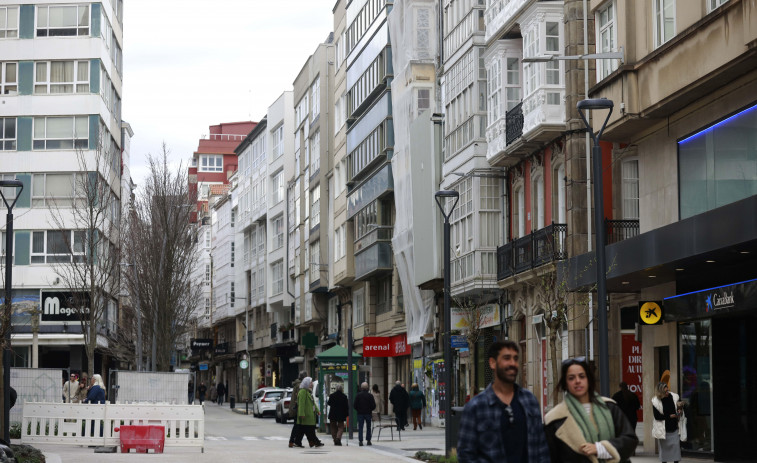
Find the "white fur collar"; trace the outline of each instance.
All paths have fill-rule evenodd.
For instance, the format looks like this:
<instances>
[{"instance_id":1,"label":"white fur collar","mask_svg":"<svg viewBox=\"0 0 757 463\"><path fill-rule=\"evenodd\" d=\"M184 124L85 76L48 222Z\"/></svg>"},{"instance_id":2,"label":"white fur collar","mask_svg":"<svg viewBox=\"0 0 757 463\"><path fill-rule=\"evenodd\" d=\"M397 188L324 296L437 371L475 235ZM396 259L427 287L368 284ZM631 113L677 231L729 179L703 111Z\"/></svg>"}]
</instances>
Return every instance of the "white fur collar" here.
<instances>
[{"instance_id":1,"label":"white fur collar","mask_svg":"<svg viewBox=\"0 0 757 463\"><path fill-rule=\"evenodd\" d=\"M568 409L567 405L563 401L547 413L544 420L545 426L562 419L566 419L556 430L555 436L566 444L570 449L579 454L583 455L580 448L586 441L580 428ZM619 451L607 440L601 442L607 451L611 454L612 458L606 461L609 463L618 463L620 459ZM598 463L596 456L586 456L593 463ZM607 402L612 400L602 398Z\"/></svg>"}]
</instances>

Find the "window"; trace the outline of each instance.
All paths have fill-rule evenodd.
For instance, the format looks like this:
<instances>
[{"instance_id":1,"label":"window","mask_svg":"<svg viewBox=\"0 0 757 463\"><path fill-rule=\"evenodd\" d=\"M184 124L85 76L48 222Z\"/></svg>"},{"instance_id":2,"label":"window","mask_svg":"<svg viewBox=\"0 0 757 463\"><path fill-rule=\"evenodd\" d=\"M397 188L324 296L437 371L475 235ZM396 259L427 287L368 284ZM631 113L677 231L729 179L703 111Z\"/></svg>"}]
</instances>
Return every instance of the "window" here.
<instances>
[{"instance_id":1,"label":"window","mask_svg":"<svg viewBox=\"0 0 757 463\"><path fill-rule=\"evenodd\" d=\"M36 231L32 232L32 240L31 263L55 263L78 262L84 262L85 250L85 231L61 230L49 230L47 231Z\"/></svg>"},{"instance_id":2,"label":"window","mask_svg":"<svg viewBox=\"0 0 757 463\"><path fill-rule=\"evenodd\" d=\"M33 131L33 149L38 150L75 149L88 149L89 125L88 120L88 116L72 116L68 117L34 117L33 122L34 126Z\"/></svg>"},{"instance_id":3,"label":"window","mask_svg":"<svg viewBox=\"0 0 757 463\"><path fill-rule=\"evenodd\" d=\"M538 174L533 177L533 214L532 230L538 230L544 228L544 179L541 173Z\"/></svg>"},{"instance_id":4,"label":"window","mask_svg":"<svg viewBox=\"0 0 757 463\"><path fill-rule=\"evenodd\" d=\"M710 12L714 10L728 1L729 0L708 0L708 11Z\"/></svg>"},{"instance_id":5,"label":"window","mask_svg":"<svg viewBox=\"0 0 757 463\"><path fill-rule=\"evenodd\" d=\"M82 185L86 180L85 174L69 173L37 173L32 175L32 189L31 193L32 201L32 207L72 207L76 199L81 204L86 200Z\"/></svg>"},{"instance_id":6,"label":"window","mask_svg":"<svg viewBox=\"0 0 757 463\"><path fill-rule=\"evenodd\" d=\"M320 184L310 191L312 208L311 221L311 228L319 224L320 220Z\"/></svg>"},{"instance_id":7,"label":"window","mask_svg":"<svg viewBox=\"0 0 757 463\"><path fill-rule=\"evenodd\" d=\"M622 176L622 205L623 219L639 220L639 170L638 159L632 159L624 160L621 166Z\"/></svg>"},{"instance_id":8,"label":"window","mask_svg":"<svg viewBox=\"0 0 757 463\"><path fill-rule=\"evenodd\" d=\"M521 94L520 69L520 60L517 58L506 58L506 80L505 84L506 90L506 110L509 111L519 104L522 98Z\"/></svg>"},{"instance_id":9,"label":"window","mask_svg":"<svg viewBox=\"0 0 757 463\"><path fill-rule=\"evenodd\" d=\"M0 94L7 95L16 95L18 92L18 65L14 62L2 62L0 65Z\"/></svg>"},{"instance_id":10,"label":"window","mask_svg":"<svg viewBox=\"0 0 757 463\"><path fill-rule=\"evenodd\" d=\"M89 35L89 5L62 5L60 6L37 6L37 27L36 31L37 37L60 36L85 36Z\"/></svg>"},{"instance_id":11,"label":"window","mask_svg":"<svg viewBox=\"0 0 757 463\"><path fill-rule=\"evenodd\" d=\"M273 175L272 180L271 197L272 203L272 207L278 204L284 200L284 174L283 170L282 170Z\"/></svg>"},{"instance_id":12,"label":"window","mask_svg":"<svg viewBox=\"0 0 757 463\"><path fill-rule=\"evenodd\" d=\"M311 159L310 163L311 173L314 174L320 169L321 156L320 155L320 131L318 131L310 138L310 153Z\"/></svg>"},{"instance_id":13,"label":"window","mask_svg":"<svg viewBox=\"0 0 757 463\"><path fill-rule=\"evenodd\" d=\"M430 8L417 8L415 11L416 18L415 31L415 49L424 54L428 53L427 49L429 49L431 43L430 39L431 33L431 19L432 17Z\"/></svg>"},{"instance_id":14,"label":"window","mask_svg":"<svg viewBox=\"0 0 757 463\"><path fill-rule=\"evenodd\" d=\"M11 7L0 7L0 38L13 38L18 37L19 11L18 6L13 6Z\"/></svg>"},{"instance_id":15,"label":"window","mask_svg":"<svg viewBox=\"0 0 757 463\"><path fill-rule=\"evenodd\" d=\"M319 115L320 111L320 77L317 77L313 83L311 87L312 111L311 117L311 121L315 120L315 118Z\"/></svg>"},{"instance_id":16,"label":"window","mask_svg":"<svg viewBox=\"0 0 757 463\"><path fill-rule=\"evenodd\" d=\"M279 260L273 264L271 269L272 275L272 295L277 295L283 293L284 283L284 277L283 260Z\"/></svg>"},{"instance_id":17,"label":"window","mask_svg":"<svg viewBox=\"0 0 757 463\"><path fill-rule=\"evenodd\" d=\"M479 203L480 207L478 217L480 224L480 246L496 248L501 243L500 238L501 210L501 186L502 182L496 178L480 177L480 190Z\"/></svg>"},{"instance_id":18,"label":"window","mask_svg":"<svg viewBox=\"0 0 757 463\"><path fill-rule=\"evenodd\" d=\"M205 247L206 249L210 249L211 245L211 232L209 229L205 231Z\"/></svg>"},{"instance_id":19,"label":"window","mask_svg":"<svg viewBox=\"0 0 757 463\"><path fill-rule=\"evenodd\" d=\"M283 247L284 243L284 224L283 215L278 217L273 220L273 250Z\"/></svg>"},{"instance_id":20,"label":"window","mask_svg":"<svg viewBox=\"0 0 757 463\"><path fill-rule=\"evenodd\" d=\"M362 289L355 290L353 294L353 325L354 327L362 325L365 323L365 288L360 288Z\"/></svg>"},{"instance_id":21,"label":"window","mask_svg":"<svg viewBox=\"0 0 757 463\"><path fill-rule=\"evenodd\" d=\"M5 151L9 151L16 150L16 118L0 118L0 150Z\"/></svg>"},{"instance_id":22,"label":"window","mask_svg":"<svg viewBox=\"0 0 757 463\"><path fill-rule=\"evenodd\" d=\"M343 224L335 230L334 241L334 263L341 259L345 257L346 251L346 228L345 224Z\"/></svg>"},{"instance_id":23,"label":"window","mask_svg":"<svg viewBox=\"0 0 757 463\"><path fill-rule=\"evenodd\" d=\"M380 279L376 283L377 288L376 311L376 315L391 312L392 294L392 276L388 276Z\"/></svg>"},{"instance_id":24,"label":"window","mask_svg":"<svg viewBox=\"0 0 757 463\"><path fill-rule=\"evenodd\" d=\"M654 0L654 34L655 46L658 47L670 40L675 34L675 0Z\"/></svg>"},{"instance_id":25,"label":"window","mask_svg":"<svg viewBox=\"0 0 757 463\"><path fill-rule=\"evenodd\" d=\"M272 155L273 159L276 159L282 155L284 151L284 129L283 124L276 129L272 133Z\"/></svg>"},{"instance_id":26,"label":"window","mask_svg":"<svg viewBox=\"0 0 757 463\"><path fill-rule=\"evenodd\" d=\"M200 161L199 172L223 172L223 155L211 155L205 154L200 156Z\"/></svg>"},{"instance_id":27,"label":"window","mask_svg":"<svg viewBox=\"0 0 757 463\"><path fill-rule=\"evenodd\" d=\"M416 114L419 115L431 107L431 100L430 96L431 90L427 88L417 89L416 96L416 107L417 109Z\"/></svg>"},{"instance_id":28,"label":"window","mask_svg":"<svg viewBox=\"0 0 757 463\"><path fill-rule=\"evenodd\" d=\"M553 187L557 194L556 202L554 206L556 210L553 211L553 217L557 219L555 223L566 224L566 191L565 168L564 164L560 164L554 172Z\"/></svg>"},{"instance_id":29,"label":"window","mask_svg":"<svg viewBox=\"0 0 757 463\"><path fill-rule=\"evenodd\" d=\"M210 286L211 278L211 266L210 264L206 264L205 267L205 286Z\"/></svg>"},{"instance_id":30,"label":"window","mask_svg":"<svg viewBox=\"0 0 757 463\"><path fill-rule=\"evenodd\" d=\"M546 24L546 41L545 43L547 52L559 52L560 35L559 32L559 22L551 22L547 21Z\"/></svg>"},{"instance_id":31,"label":"window","mask_svg":"<svg viewBox=\"0 0 757 463\"><path fill-rule=\"evenodd\" d=\"M89 61L43 61L35 63L35 73L34 94L40 94L73 93L89 93L90 89L89 84ZM109 97L109 101L114 99Z\"/></svg>"},{"instance_id":32,"label":"window","mask_svg":"<svg viewBox=\"0 0 757 463\"><path fill-rule=\"evenodd\" d=\"M614 0L602 7L597 11L595 20L598 25L597 34L597 42L598 52L603 53L616 51L616 40L615 13ZM597 66L598 80L603 79L617 69L618 65L617 60L609 59L597 60Z\"/></svg>"},{"instance_id":33,"label":"window","mask_svg":"<svg viewBox=\"0 0 757 463\"><path fill-rule=\"evenodd\" d=\"M335 296L328 300L328 334L337 333L339 328L338 312L338 306L339 298Z\"/></svg>"},{"instance_id":34,"label":"window","mask_svg":"<svg viewBox=\"0 0 757 463\"><path fill-rule=\"evenodd\" d=\"M230 227L234 228L235 226L237 210L236 209L232 209L230 214Z\"/></svg>"},{"instance_id":35,"label":"window","mask_svg":"<svg viewBox=\"0 0 757 463\"><path fill-rule=\"evenodd\" d=\"M232 241L230 244L230 249L231 253L230 260L230 267L232 267L233 269L235 262L235 242Z\"/></svg>"},{"instance_id":36,"label":"window","mask_svg":"<svg viewBox=\"0 0 757 463\"><path fill-rule=\"evenodd\" d=\"M205 300L205 317L208 318L210 314L210 298L206 297Z\"/></svg>"},{"instance_id":37,"label":"window","mask_svg":"<svg viewBox=\"0 0 757 463\"><path fill-rule=\"evenodd\" d=\"M308 252L309 254L309 259L311 272L310 279L310 283L312 283L319 280L321 275L320 268L320 242L319 240L310 244Z\"/></svg>"},{"instance_id":38,"label":"window","mask_svg":"<svg viewBox=\"0 0 757 463\"><path fill-rule=\"evenodd\" d=\"M499 58L492 61L487 73L487 81L489 101L488 108L489 126L499 119L500 115L501 82L500 63Z\"/></svg>"},{"instance_id":39,"label":"window","mask_svg":"<svg viewBox=\"0 0 757 463\"><path fill-rule=\"evenodd\" d=\"M514 238L519 238L525 236L525 202L524 189L522 185L520 185L515 188L514 198L515 202L513 210L513 232Z\"/></svg>"}]
</instances>

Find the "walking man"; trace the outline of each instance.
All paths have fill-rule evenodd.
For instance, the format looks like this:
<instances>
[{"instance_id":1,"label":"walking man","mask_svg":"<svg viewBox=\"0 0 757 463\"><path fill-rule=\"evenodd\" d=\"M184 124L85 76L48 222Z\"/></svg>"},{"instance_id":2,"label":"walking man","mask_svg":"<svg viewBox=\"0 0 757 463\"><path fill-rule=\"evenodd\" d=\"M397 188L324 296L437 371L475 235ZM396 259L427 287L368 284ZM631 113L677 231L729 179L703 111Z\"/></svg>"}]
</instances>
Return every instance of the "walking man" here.
<instances>
[{"instance_id":1,"label":"walking man","mask_svg":"<svg viewBox=\"0 0 757 463\"><path fill-rule=\"evenodd\" d=\"M343 393L343 384L337 384L335 392L330 395L327 404L329 408L328 418L330 423L330 430L335 446L341 446L341 439L345 426L345 420L347 419L349 412L349 404L347 396Z\"/></svg>"},{"instance_id":2,"label":"walking man","mask_svg":"<svg viewBox=\"0 0 757 463\"><path fill-rule=\"evenodd\" d=\"M359 446L363 446L363 430L365 424L366 426L366 432L365 434L367 446L371 446L371 432L372 412L376 407L375 401L373 396L369 391L369 387L367 382L363 382L361 385L361 390L356 396L354 402L354 408L357 412L358 424L358 428Z\"/></svg>"},{"instance_id":3,"label":"walking man","mask_svg":"<svg viewBox=\"0 0 757 463\"><path fill-rule=\"evenodd\" d=\"M494 381L480 394L471 399L465 406L460 424L457 449L459 462L469 463L550 463L550 455L542 422L539 404L531 392L521 388L516 382L519 362L519 346L514 342L509 340L494 342L488 352L489 367L495 372Z\"/></svg>"},{"instance_id":4,"label":"walking man","mask_svg":"<svg viewBox=\"0 0 757 463\"><path fill-rule=\"evenodd\" d=\"M294 419L294 423L289 440L289 448L296 447L303 448L302 439L303 433L300 432L299 426L297 419L297 398L301 382L307 375L306 371L301 371L297 379L294 380L292 384L292 394L290 399L289 416ZM299 440L295 440L298 438L299 436Z\"/></svg>"},{"instance_id":5,"label":"walking man","mask_svg":"<svg viewBox=\"0 0 757 463\"><path fill-rule=\"evenodd\" d=\"M628 419L633 430L635 431L638 420L638 416L637 411L640 409L641 405L637 395L629 390L627 383L621 381L620 386L620 390L613 395L612 398L620 408Z\"/></svg>"},{"instance_id":6,"label":"walking man","mask_svg":"<svg viewBox=\"0 0 757 463\"><path fill-rule=\"evenodd\" d=\"M397 427L398 431L404 431L405 426L408 424L407 419L407 412L409 405L409 394L402 385L401 381L396 381L395 386L390 393L389 398L391 404L392 404L396 419Z\"/></svg>"},{"instance_id":7,"label":"walking man","mask_svg":"<svg viewBox=\"0 0 757 463\"><path fill-rule=\"evenodd\" d=\"M217 401L218 405L223 405L224 399L226 392L226 387L222 380L221 380L216 388L217 394Z\"/></svg>"}]
</instances>

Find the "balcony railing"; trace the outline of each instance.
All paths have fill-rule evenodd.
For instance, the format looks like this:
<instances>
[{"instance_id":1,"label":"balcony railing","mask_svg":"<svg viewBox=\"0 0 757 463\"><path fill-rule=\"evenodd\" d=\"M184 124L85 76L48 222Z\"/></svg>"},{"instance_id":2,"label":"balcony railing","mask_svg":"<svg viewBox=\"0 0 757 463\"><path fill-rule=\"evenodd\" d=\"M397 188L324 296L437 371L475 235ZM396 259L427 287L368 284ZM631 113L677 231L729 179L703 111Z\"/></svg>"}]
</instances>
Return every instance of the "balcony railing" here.
<instances>
[{"instance_id":1,"label":"balcony railing","mask_svg":"<svg viewBox=\"0 0 757 463\"><path fill-rule=\"evenodd\" d=\"M506 113L506 145L509 145L522 136L523 130L523 123L524 119L522 109L522 102Z\"/></svg>"},{"instance_id":2,"label":"balcony railing","mask_svg":"<svg viewBox=\"0 0 757 463\"><path fill-rule=\"evenodd\" d=\"M606 229L606 244L611 244L622 241L626 239L634 237L639 234L639 220L611 220L605 219Z\"/></svg>"},{"instance_id":3,"label":"balcony railing","mask_svg":"<svg viewBox=\"0 0 757 463\"><path fill-rule=\"evenodd\" d=\"M501 280L508 277L545 264L552 261L562 260L567 257L565 242L567 231L567 224L553 224L497 248L497 279Z\"/></svg>"}]
</instances>

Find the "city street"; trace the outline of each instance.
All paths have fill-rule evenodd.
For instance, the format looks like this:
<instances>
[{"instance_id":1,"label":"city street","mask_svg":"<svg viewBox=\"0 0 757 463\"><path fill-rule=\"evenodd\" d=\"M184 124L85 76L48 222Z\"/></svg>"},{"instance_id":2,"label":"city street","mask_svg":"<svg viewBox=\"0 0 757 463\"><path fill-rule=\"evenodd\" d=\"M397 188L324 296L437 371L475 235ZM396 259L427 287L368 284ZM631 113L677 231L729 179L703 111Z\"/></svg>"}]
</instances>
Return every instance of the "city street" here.
<instances>
[{"instance_id":1,"label":"city street","mask_svg":"<svg viewBox=\"0 0 757 463\"><path fill-rule=\"evenodd\" d=\"M293 458L300 460L306 457L309 462L325 462L344 461L369 463L394 461L417 462L412 457L419 449L440 455L444 448L444 429L426 426L423 430L403 432L401 442L395 432L393 441L388 429L383 430L380 441L374 434L372 446L358 447L357 432L350 441L344 435L342 447L335 447L329 436L319 433L319 438L327 445L318 449L294 449L288 447L288 439L292 424L279 424L272 418L255 418L251 415L244 415L244 409L232 411L227 404L220 406L206 402L205 441L204 454L193 448L167 448L164 454L149 455L151 461L178 463L190 462L195 463L241 462L248 463L253 457L259 461L286 461ZM83 463L122 462L133 462L144 457L137 454L107 454L95 453L93 448L75 446L47 445L37 447L44 452L48 463L71 462ZM650 463L660 461L656 455L641 455L631 458L633 462ZM707 460L683 459L683 463L703 462Z\"/></svg>"}]
</instances>

